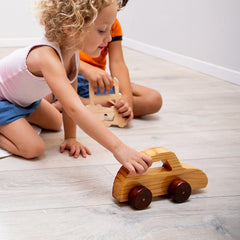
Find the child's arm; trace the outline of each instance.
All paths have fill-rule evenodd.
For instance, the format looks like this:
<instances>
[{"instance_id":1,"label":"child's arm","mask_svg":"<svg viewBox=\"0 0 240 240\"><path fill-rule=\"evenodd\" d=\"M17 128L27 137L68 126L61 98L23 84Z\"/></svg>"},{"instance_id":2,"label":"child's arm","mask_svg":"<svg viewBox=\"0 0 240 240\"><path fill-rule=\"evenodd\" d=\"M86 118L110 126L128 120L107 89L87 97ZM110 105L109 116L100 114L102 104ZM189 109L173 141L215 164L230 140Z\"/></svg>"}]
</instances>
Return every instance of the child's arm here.
<instances>
[{"instance_id":1,"label":"child's arm","mask_svg":"<svg viewBox=\"0 0 240 240\"><path fill-rule=\"evenodd\" d=\"M66 75L65 69L54 50L49 47L42 47L38 54L38 58L34 64L36 68L36 72L41 72L48 84L51 90L56 97L60 101L63 106L63 108L67 114L81 129L107 149L112 152L115 157L122 165L128 169L131 174L142 173L146 171L152 162L151 157L145 155L134 150L126 145L119 139L94 116L83 104L80 99L78 95L69 82Z\"/></svg>"},{"instance_id":2,"label":"child's arm","mask_svg":"<svg viewBox=\"0 0 240 240\"><path fill-rule=\"evenodd\" d=\"M129 72L124 60L122 45L121 41L114 41L110 43L109 44L108 49L109 61L109 65L110 71L112 76L116 77L119 81L119 88L122 95L122 99L126 102L131 109L131 113L132 112L133 106L133 101L131 85L130 81ZM122 105L121 103L120 103L115 107L119 109L123 106ZM132 115L133 117L133 112Z\"/></svg>"},{"instance_id":3,"label":"child's arm","mask_svg":"<svg viewBox=\"0 0 240 240\"><path fill-rule=\"evenodd\" d=\"M65 151L63 150L69 150L69 155L74 157L77 158L80 154L85 158L87 157L87 153L89 155L91 155L91 153L89 149L80 143L76 140L76 124L67 114L63 108L62 116L63 114L63 120L65 139L61 145L60 146L60 151L61 153ZM76 92L77 88L77 80L75 80L72 84L72 85Z\"/></svg>"}]
</instances>

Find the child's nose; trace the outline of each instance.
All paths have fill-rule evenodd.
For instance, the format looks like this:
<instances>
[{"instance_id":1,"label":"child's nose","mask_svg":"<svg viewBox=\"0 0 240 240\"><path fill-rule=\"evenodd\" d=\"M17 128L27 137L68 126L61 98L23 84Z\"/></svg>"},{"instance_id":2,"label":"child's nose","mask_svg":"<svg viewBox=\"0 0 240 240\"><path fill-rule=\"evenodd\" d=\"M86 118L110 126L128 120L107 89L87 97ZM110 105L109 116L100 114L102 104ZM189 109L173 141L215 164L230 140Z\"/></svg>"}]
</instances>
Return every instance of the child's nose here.
<instances>
[{"instance_id":1,"label":"child's nose","mask_svg":"<svg viewBox=\"0 0 240 240\"><path fill-rule=\"evenodd\" d=\"M111 42L112 39L111 32L108 32L106 37L105 40L107 43Z\"/></svg>"}]
</instances>

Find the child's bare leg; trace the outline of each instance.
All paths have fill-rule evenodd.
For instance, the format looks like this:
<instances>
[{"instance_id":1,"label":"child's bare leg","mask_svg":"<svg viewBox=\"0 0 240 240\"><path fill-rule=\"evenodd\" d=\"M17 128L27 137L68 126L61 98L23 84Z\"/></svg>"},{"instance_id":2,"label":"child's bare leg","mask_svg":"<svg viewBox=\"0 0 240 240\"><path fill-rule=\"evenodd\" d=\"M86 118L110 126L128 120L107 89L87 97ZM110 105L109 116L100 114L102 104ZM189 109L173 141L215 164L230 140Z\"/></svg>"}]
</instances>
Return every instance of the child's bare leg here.
<instances>
[{"instance_id":1,"label":"child's bare leg","mask_svg":"<svg viewBox=\"0 0 240 240\"><path fill-rule=\"evenodd\" d=\"M62 116L60 112L50 103L44 99L42 99L42 100L35 112L30 115L27 119L30 123L37 125L42 128L49 130L57 131L61 129L62 123Z\"/></svg>"},{"instance_id":2,"label":"child's bare leg","mask_svg":"<svg viewBox=\"0 0 240 240\"><path fill-rule=\"evenodd\" d=\"M63 110L62 104L57 100L58 101L53 102L52 105L60 112L64 111Z\"/></svg>"},{"instance_id":3,"label":"child's bare leg","mask_svg":"<svg viewBox=\"0 0 240 240\"><path fill-rule=\"evenodd\" d=\"M57 110L61 112L63 110L62 105L58 100L52 103L52 104ZM84 98L79 96L81 100L84 105L88 105L90 103L89 98ZM100 102L99 104L101 104Z\"/></svg>"},{"instance_id":4,"label":"child's bare leg","mask_svg":"<svg viewBox=\"0 0 240 240\"><path fill-rule=\"evenodd\" d=\"M45 145L42 139L36 132L28 122L25 118L20 118L13 122L0 126L0 147L14 154L28 159L36 157L42 154L45 150Z\"/></svg>"},{"instance_id":5,"label":"child's bare leg","mask_svg":"<svg viewBox=\"0 0 240 240\"><path fill-rule=\"evenodd\" d=\"M54 98L54 95L52 94L50 94L44 97L44 99L50 103L51 103L51 105L55 107L59 112L62 112L63 111L62 104L57 100L53 102Z\"/></svg>"},{"instance_id":6,"label":"child's bare leg","mask_svg":"<svg viewBox=\"0 0 240 240\"><path fill-rule=\"evenodd\" d=\"M153 89L143 86L135 84L131 84L132 88L133 98L133 112L135 117L139 117L148 114L150 114L158 112L161 108L162 104L162 98L160 94L160 93Z\"/></svg>"}]
</instances>

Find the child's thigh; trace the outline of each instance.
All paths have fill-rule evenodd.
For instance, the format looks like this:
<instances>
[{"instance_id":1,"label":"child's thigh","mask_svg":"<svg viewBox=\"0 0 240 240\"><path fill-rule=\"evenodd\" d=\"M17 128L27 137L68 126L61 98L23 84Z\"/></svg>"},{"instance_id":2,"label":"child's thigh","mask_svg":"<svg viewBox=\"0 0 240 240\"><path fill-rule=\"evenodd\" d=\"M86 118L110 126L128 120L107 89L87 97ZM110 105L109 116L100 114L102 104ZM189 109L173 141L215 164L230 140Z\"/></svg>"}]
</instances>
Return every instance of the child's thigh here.
<instances>
[{"instance_id":1,"label":"child's thigh","mask_svg":"<svg viewBox=\"0 0 240 240\"><path fill-rule=\"evenodd\" d=\"M140 85L133 83L131 84L133 96L140 96L144 97L152 94L153 91L154 93L154 90L150 88Z\"/></svg>"},{"instance_id":2,"label":"child's thigh","mask_svg":"<svg viewBox=\"0 0 240 240\"><path fill-rule=\"evenodd\" d=\"M161 94L157 91L154 89L146 87L141 85L131 83L133 97L136 97L143 98L145 102L147 99L148 101L159 104L163 102L162 101Z\"/></svg>"},{"instance_id":3,"label":"child's thigh","mask_svg":"<svg viewBox=\"0 0 240 240\"><path fill-rule=\"evenodd\" d=\"M29 122L35 124L44 129L57 131L61 129L62 123L62 116L60 112L50 103L47 100L43 99L42 98L41 102L35 112L30 115L27 119Z\"/></svg>"},{"instance_id":4,"label":"child's thigh","mask_svg":"<svg viewBox=\"0 0 240 240\"><path fill-rule=\"evenodd\" d=\"M26 119L22 118L20 118L10 123L0 126L0 132L2 136L6 138L6 142L8 141L14 145L19 151L20 155L25 155L30 157L34 157L40 155L45 149L45 145L43 140L42 139L33 128Z\"/></svg>"}]
</instances>

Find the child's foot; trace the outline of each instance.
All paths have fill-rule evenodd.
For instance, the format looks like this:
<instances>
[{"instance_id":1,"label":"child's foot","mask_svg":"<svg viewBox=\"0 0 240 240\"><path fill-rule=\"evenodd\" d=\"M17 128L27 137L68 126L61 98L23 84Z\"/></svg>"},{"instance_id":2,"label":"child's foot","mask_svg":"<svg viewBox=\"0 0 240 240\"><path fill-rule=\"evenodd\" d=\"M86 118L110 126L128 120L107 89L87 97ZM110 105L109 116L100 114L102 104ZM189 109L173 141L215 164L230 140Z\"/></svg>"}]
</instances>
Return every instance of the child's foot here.
<instances>
[{"instance_id":1,"label":"child's foot","mask_svg":"<svg viewBox=\"0 0 240 240\"><path fill-rule=\"evenodd\" d=\"M52 103L52 105L60 112L62 112L63 108L62 109L62 105L58 100Z\"/></svg>"}]
</instances>

